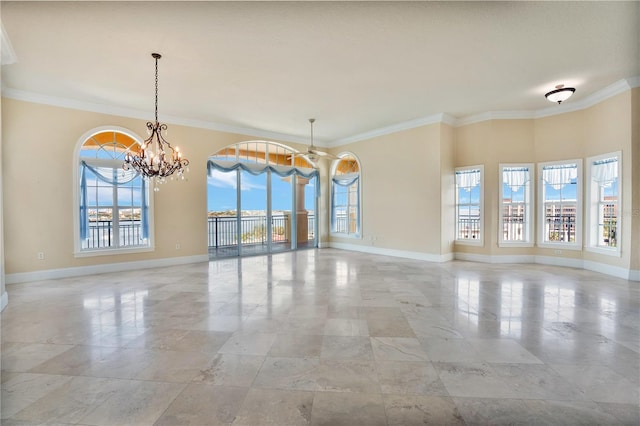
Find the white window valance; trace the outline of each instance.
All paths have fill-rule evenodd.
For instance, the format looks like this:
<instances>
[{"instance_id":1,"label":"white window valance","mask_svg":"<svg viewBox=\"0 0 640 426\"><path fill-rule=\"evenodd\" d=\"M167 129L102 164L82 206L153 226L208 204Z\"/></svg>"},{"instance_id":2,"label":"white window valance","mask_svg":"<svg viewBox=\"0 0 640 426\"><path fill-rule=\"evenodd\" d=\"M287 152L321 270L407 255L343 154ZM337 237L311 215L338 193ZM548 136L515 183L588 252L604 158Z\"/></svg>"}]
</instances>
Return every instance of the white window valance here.
<instances>
[{"instance_id":1,"label":"white window valance","mask_svg":"<svg viewBox=\"0 0 640 426\"><path fill-rule=\"evenodd\" d=\"M529 181L529 169L526 167L503 167L503 183L507 184L514 192L518 191L521 187Z\"/></svg>"},{"instance_id":2,"label":"white window valance","mask_svg":"<svg viewBox=\"0 0 640 426\"><path fill-rule=\"evenodd\" d=\"M595 161L592 164L591 175L593 180L598 183L602 186L610 186L612 182L618 178L618 158L616 157Z\"/></svg>"},{"instance_id":3,"label":"white window valance","mask_svg":"<svg viewBox=\"0 0 640 426\"><path fill-rule=\"evenodd\" d=\"M577 179L578 173L578 169L577 164L562 164L564 165L543 166L542 175L543 173L542 179L553 188L556 190L562 189L566 184L570 184L572 180Z\"/></svg>"},{"instance_id":4,"label":"white window valance","mask_svg":"<svg viewBox=\"0 0 640 426\"><path fill-rule=\"evenodd\" d=\"M463 188L468 191L479 184L481 180L481 173L479 169L471 169L467 170L461 170L455 172L456 176L456 183L459 188Z\"/></svg>"}]
</instances>

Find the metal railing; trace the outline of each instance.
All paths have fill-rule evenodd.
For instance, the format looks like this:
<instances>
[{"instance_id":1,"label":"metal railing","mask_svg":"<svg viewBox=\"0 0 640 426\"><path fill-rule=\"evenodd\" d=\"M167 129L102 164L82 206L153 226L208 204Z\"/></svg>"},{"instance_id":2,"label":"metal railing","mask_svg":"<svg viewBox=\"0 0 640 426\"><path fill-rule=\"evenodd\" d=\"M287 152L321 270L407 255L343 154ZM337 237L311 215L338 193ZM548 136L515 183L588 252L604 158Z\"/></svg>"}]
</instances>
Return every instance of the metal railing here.
<instances>
[{"instance_id":1,"label":"metal railing","mask_svg":"<svg viewBox=\"0 0 640 426\"><path fill-rule=\"evenodd\" d=\"M83 248L87 249L112 247L115 243L114 232L115 231L113 221L109 220L99 220L97 221L89 221L87 231L87 239L83 241ZM128 220L119 222L119 247L144 245L144 243L141 237L141 224L140 220Z\"/></svg>"},{"instance_id":2,"label":"metal railing","mask_svg":"<svg viewBox=\"0 0 640 426\"><path fill-rule=\"evenodd\" d=\"M474 218L458 218L457 235L457 239L465 240L468 239L479 239L480 235L480 221L478 217Z\"/></svg>"},{"instance_id":3,"label":"metal railing","mask_svg":"<svg viewBox=\"0 0 640 426\"><path fill-rule=\"evenodd\" d=\"M503 241L523 241L525 238L525 224L523 215L504 215L502 219L503 221Z\"/></svg>"},{"instance_id":4,"label":"metal railing","mask_svg":"<svg viewBox=\"0 0 640 426\"><path fill-rule=\"evenodd\" d=\"M208 246L217 248L237 245L237 218L233 216L208 217ZM89 221L87 237L83 242L83 249L105 248L113 247L115 243L114 228L113 221L108 220ZM243 244L265 244L267 240L266 216L243 216L241 220L241 240ZM119 221L119 246L122 247L143 245L140 220ZM283 242L290 241L290 227L288 215L273 215L271 225L273 242ZM310 214L307 219L308 233L308 240L314 240L315 216Z\"/></svg>"},{"instance_id":5,"label":"metal railing","mask_svg":"<svg viewBox=\"0 0 640 426\"><path fill-rule=\"evenodd\" d=\"M617 218L604 218L603 223L598 225L599 231L599 240L597 244L604 247L617 247Z\"/></svg>"},{"instance_id":6,"label":"metal railing","mask_svg":"<svg viewBox=\"0 0 640 426\"><path fill-rule=\"evenodd\" d=\"M212 248L226 247L233 246L238 244L237 224L237 216L214 216L208 218L208 246ZM265 244L267 241L267 216L244 216L240 218L240 236L242 244ZM271 222L271 238L272 242L285 242L290 241L290 232L289 215L273 215ZM308 229L308 240L314 240L315 219L314 215L308 215L307 221Z\"/></svg>"},{"instance_id":7,"label":"metal railing","mask_svg":"<svg viewBox=\"0 0 640 426\"><path fill-rule=\"evenodd\" d=\"M546 215L545 220L545 241L562 242L575 242L576 222L576 217L572 214L558 214L556 215Z\"/></svg>"}]
</instances>

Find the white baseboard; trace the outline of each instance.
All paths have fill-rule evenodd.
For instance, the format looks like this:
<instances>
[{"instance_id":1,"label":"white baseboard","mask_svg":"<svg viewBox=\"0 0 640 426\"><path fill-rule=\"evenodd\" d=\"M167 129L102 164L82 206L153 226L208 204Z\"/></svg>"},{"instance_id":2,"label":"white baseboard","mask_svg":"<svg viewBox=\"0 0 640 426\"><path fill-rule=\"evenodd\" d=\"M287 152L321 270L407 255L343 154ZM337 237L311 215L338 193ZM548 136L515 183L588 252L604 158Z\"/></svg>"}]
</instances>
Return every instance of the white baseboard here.
<instances>
[{"instance_id":1,"label":"white baseboard","mask_svg":"<svg viewBox=\"0 0 640 426\"><path fill-rule=\"evenodd\" d=\"M598 272L627 280L638 281L640 281L637 277L635 280L632 277L634 272L629 269L597 262L589 261L585 260L583 268L592 271Z\"/></svg>"},{"instance_id":2,"label":"white baseboard","mask_svg":"<svg viewBox=\"0 0 640 426\"><path fill-rule=\"evenodd\" d=\"M0 311L4 310L8 303L8 294L6 291L2 294L0 304Z\"/></svg>"},{"instance_id":3,"label":"white baseboard","mask_svg":"<svg viewBox=\"0 0 640 426\"><path fill-rule=\"evenodd\" d=\"M578 259L548 256L520 255L494 255L496 256L468 253L455 253L455 259L460 260L484 263L501 264L519 263L540 264L590 270L612 276L632 281L640 281L640 271L635 271L620 267L597 262Z\"/></svg>"},{"instance_id":4,"label":"white baseboard","mask_svg":"<svg viewBox=\"0 0 640 426\"><path fill-rule=\"evenodd\" d=\"M592 261L548 256L518 255L499 255L495 256L469 253L452 253L441 255L368 246L332 242L324 245L333 248L375 254L441 263L450 261L454 259L484 263L500 264L523 263L532 263L585 269L632 281L640 281L640 270L633 270ZM191 256L106 264L80 267L56 269L10 274L5 275L5 284L11 284L72 277L104 273L125 271L204 262L208 261L208 254ZM8 304L8 295L6 291L2 295L0 301L0 311Z\"/></svg>"},{"instance_id":5,"label":"white baseboard","mask_svg":"<svg viewBox=\"0 0 640 426\"><path fill-rule=\"evenodd\" d=\"M453 259L453 254L438 255L418 252L390 249L372 246L368 246L353 244L348 244L335 242L331 242L329 247L340 249L382 255L419 260L442 263Z\"/></svg>"},{"instance_id":6,"label":"white baseboard","mask_svg":"<svg viewBox=\"0 0 640 426\"><path fill-rule=\"evenodd\" d=\"M376 254L442 263L455 259L482 263L501 264L513 264L517 263L530 264L540 264L590 270L612 276L632 281L640 281L640 271L633 270L597 262L580 259L576 259L560 257L528 255L488 255L469 253L452 253L444 255L435 255L417 252L388 249L379 247L331 242L330 246L334 248Z\"/></svg>"},{"instance_id":7,"label":"white baseboard","mask_svg":"<svg viewBox=\"0 0 640 426\"><path fill-rule=\"evenodd\" d=\"M454 256L456 260L472 261L476 262L485 263L499 264L504 263L508 264L515 263L534 263L534 256L530 255L503 255L495 256L478 254L468 253L463 253L457 252Z\"/></svg>"},{"instance_id":8,"label":"white baseboard","mask_svg":"<svg viewBox=\"0 0 640 426\"><path fill-rule=\"evenodd\" d=\"M520 255L494 255L496 256L468 253L455 253L455 259L460 260L471 261L483 263L502 264L517 263L540 264L589 270L624 279L634 281L640 281L640 271L631 271L628 269L602 263L580 259L546 256Z\"/></svg>"},{"instance_id":9,"label":"white baseboard","mask_svg":"<svg viewBox=\"0 0 640 426\"><path fill-rule=\"evenodd\" d=\"M209 261L208 254L200 255L169 258L106 264L79 267L55 269L9 274L5 275L5 280L6 284L12 284L36 281L56 279L113 272L117 272L158 267L172 266L186 264L205 262Z\"/></svg>"},{"instance_id":10,"label":"white baseboard","mask_svg":"<svg viewBox=\"0 0 640 426\"><path fill-rule=\"evenodd\" d=\"M568 258L548 256L535 256L535 259L533 263L555 266L571 267L572 268L584 269L584 262L582 259Z\"/></svg>"}]
</instances>

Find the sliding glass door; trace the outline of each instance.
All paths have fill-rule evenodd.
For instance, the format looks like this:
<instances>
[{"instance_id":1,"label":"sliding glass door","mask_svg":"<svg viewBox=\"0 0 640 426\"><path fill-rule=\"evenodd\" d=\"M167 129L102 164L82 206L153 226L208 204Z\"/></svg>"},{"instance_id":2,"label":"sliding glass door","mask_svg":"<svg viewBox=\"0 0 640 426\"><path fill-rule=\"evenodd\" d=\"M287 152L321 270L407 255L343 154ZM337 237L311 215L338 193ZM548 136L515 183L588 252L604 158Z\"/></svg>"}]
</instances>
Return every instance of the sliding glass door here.
<instances>
[{"instance_id":1,"label":"sliding glass door","mask_svg":"<svg viewBox=\"0 0 640 426\"><path fill-rule=\"evenodd\" d=\"M316 211L318 181L317 171L312 168L296 166L299 161L281 147L260 146L256 143L251 146L252 150L235 147L222 150L208 162L208 237L210 258L271 253L312 247L316 247L317 224Z\"/></svg>"},{"instance_id":2,"label":"sliding glass door","mask_svg":"<svg viewBox=\"0 0 640 426\"><path fill-rule=\"evenodd\" d=\"M269 177L267 173L262 173L255 176L246 170L238 169L237 171L240 175L240 219L239 223L240 229L240 248L241 254L261 254L269 252L268 223L268 211L267 206L268 188L267 183Z\"/></svg>"},{"instance_id":3,"label":"sliding glass door","mask_svg":"<svg viewBox=\"0 0 640 426\"><path fill-rule=\"evenodd\" d=\"M295 240L293 237L295 224L292 215L292 207L293 203L292 198L292 184L293 176L286 177L282 177L270 172L270 197L271 207L270 211L271 217L271 230L269 234L271 237L271 252L287 251L295 248Z\"/></svg>"}]
</instances>

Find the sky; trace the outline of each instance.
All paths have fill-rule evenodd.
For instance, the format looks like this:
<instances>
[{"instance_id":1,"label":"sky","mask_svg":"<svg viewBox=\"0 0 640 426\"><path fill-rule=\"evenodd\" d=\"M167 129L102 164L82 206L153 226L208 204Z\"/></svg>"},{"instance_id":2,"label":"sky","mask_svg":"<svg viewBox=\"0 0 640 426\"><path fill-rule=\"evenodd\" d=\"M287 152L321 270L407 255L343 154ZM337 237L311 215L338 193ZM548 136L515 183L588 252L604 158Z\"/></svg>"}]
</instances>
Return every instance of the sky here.
<instances>
[{"instance_id":1,"label":"sky","mask_svg":"<svg viewBox=\"0 0 640 426\"><path fill-rule=\"evenodd\" d=\"M236 210L237 191L236 186L236 171L226 173L214 169L212 175L208 177L207 193L208 203L208 211L217 211ZM267 177L265 173L255 176L241 170L241 182L242 210L266 210L266 199ZM292 210L290 179L272 174L271 182L272 186L272 210ZM313 184L306 184L305 189L305 209L314 211L314 188Z\"/></svg>"},{"instance_id":2,"label":"sky","mask_svg":"<svg viewBox=\"0 0 640 426\"><path fill-rule=\"evenodd\" d=\"M207 199L208 211L217 211L236 210L236 172L225 173L215 170L213 176L208 178L207 193ZM266 174L254 176L242 171L242 210L266 210L266 189L267 183ZM87 170L87 197L89 206L111 206L113 202L113 196L112 187L108 184L97 180L93 173ZM290 184L287 178L282 178L274 174L272 178L272 210L291 210L292 205ZM140 178L136 178L134 181L117 190L120 201L120 205L140 205ZM313 184L306 184L305 189L305 209L314 211L314 188Z\"/></svg>"}]
</instances>

